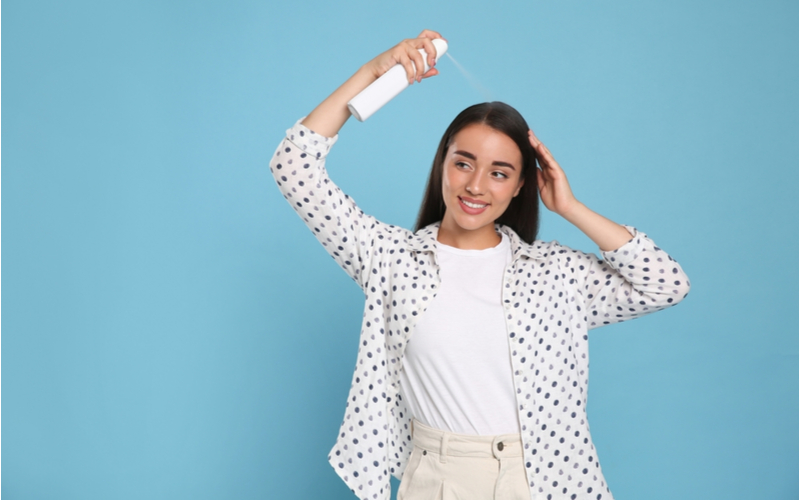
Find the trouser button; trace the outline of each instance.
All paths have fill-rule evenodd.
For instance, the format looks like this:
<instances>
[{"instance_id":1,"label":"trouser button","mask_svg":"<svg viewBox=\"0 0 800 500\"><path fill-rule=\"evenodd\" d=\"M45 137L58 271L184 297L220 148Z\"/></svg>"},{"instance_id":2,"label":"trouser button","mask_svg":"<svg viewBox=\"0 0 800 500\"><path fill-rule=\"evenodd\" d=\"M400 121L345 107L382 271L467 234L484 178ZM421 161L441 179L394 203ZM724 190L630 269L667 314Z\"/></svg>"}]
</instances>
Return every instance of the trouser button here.
<instances>
[{"instance_id":1,"label":"trouser button","mask_svg":"<svg viewBox=\"0 0 800 500\"><path fill-rule=\"evenodd\" d=\"M503 442L499 442L497 445L497 447L499 451L503 451L504 447L504 446Z\"/></svg>"}]
</instances>

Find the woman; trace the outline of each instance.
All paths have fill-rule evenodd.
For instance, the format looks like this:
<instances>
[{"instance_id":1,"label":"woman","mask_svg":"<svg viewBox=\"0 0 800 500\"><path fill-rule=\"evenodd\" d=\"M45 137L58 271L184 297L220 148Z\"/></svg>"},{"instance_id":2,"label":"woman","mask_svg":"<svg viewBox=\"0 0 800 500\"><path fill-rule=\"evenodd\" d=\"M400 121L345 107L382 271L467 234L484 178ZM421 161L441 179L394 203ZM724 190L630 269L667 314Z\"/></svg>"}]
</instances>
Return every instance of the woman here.
<instances>
[{"instance_id":1,"label":"woman","mask_svg":"<svg viewBox=\"0 0 800 500\"><path fill-rule=\"evenodd\" d=\"M573 196L564 172L514 109L502 103L487 103L466 108L448 127L437 150L415 232L385 224L363 213L328 177L323 160L349 115L346 102L397 63L405 66L410 83L438 74L432 56L425 74L418 48L434 53L431 40L441 35L426 29L418 38L404 41L369 62L288 132L271 161L271 170L284 196L342 268L364 289L366 301L357 362L342 428L328 460L356 495L364 500L390 497L389 473L402 479L397 499L469 498L528 499L611 499L591 439L585 410L588 379L588 329L629 319L676 304L688 293L689 283L680 266L641 232L617 224L589 210ZM601 248L604 259L536 239L539 195L545 206L577 226Z\"/></svg>"}]
</instances>

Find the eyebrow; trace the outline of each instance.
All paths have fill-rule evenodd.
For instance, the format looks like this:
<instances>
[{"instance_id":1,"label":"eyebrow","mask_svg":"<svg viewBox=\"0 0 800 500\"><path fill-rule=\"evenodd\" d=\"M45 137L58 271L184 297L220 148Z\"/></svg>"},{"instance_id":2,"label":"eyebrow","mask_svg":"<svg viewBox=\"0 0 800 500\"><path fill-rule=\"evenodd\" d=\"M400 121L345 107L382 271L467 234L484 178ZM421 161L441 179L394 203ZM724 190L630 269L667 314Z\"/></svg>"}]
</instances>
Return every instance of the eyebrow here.
<instances>
[{"instance_id":1,"label":"eyebrow","mask_svg":"<svg viewBox=\"0 0 800 500\"><path fill-rule=\"evenodd\" d=\"M477 160L477 157L471 153L462 150L458 150L453 153L455 154L463 156L473 160ZM500 161L492 161L492 165L507 167L513 169L511 170L516 170L512 164L506 162Z\"/></svg>"}]
</instances>

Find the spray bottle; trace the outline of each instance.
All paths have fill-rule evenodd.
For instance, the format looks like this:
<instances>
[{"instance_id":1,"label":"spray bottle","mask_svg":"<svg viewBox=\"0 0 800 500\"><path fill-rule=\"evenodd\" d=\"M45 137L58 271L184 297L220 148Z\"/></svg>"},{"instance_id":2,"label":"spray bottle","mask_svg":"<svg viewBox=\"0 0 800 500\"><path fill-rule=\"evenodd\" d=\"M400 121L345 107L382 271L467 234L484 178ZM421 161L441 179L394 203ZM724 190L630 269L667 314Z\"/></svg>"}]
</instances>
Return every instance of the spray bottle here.
<instances>
[{"instance_id":1,"label":"spray bottle","mask_svg":"<svg viewBox=\"0 0 800 500\"><path fill-rule=\"evenodd\" d=\"M400 63L390 68L387 72L349 101L348 108L353 116L360 121L364 121L403 90L409 86L405 69ZM445 40L439 38L431 40L436 50L435 59L438 63L439 58L447 51L448 46ZM427 55L424 49L418 49L423 58L424 68L423 73L428 71Z\"/></svg>"}]
</instances>

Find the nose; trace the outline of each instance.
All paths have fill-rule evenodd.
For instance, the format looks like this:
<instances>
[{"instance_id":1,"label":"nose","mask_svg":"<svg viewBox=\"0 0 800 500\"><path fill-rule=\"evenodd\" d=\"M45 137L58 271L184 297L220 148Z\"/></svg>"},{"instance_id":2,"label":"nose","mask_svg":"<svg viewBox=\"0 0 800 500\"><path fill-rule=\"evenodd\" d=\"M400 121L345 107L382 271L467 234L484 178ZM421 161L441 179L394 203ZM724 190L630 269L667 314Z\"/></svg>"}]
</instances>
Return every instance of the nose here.
<instances>
[{"instance_id":1,"label":"nose","mask_svg":"<svg viewBox=\"0 0 800 500\"><path fill-rule=\"evenodd\" d=\"M465 187L468 192L473 195L479 195L484 194L485 185L485 181L480 171L476 170L472 174L468 180Z\"/></svg>"}]
</instances>

